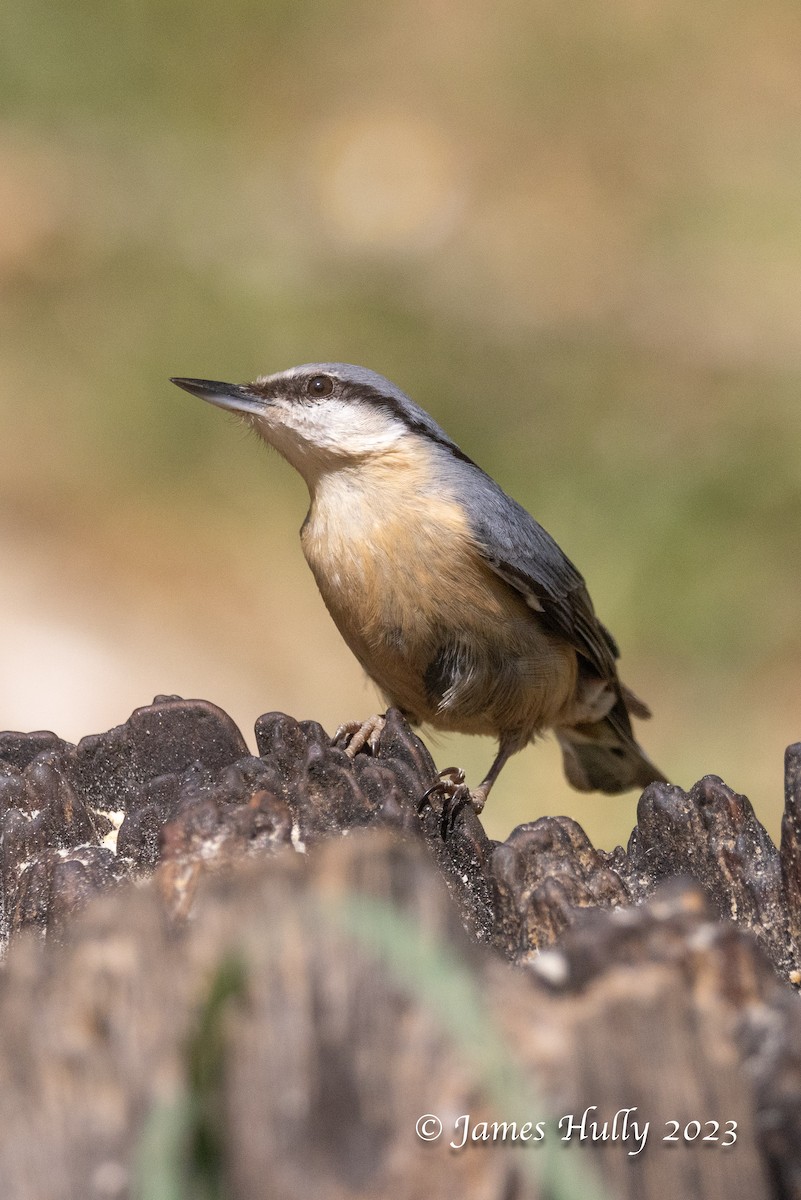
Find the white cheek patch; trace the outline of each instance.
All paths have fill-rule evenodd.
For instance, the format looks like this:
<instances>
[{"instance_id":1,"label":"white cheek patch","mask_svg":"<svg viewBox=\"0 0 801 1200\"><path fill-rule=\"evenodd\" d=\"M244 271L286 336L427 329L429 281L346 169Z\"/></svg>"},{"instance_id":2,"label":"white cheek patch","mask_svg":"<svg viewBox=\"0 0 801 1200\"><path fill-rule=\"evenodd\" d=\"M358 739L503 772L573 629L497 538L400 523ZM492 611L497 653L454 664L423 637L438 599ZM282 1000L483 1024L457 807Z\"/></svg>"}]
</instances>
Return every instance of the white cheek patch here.
<instances>
[{"instance_id":1,"label":"white cheek patch","mask_svg":"<svg viewBox=\"0 0 801 1200\"><path fill-rule=\"evenodd\" d=\"M299 402L276 403L253 421L263 437L299 468L301 461L327 457L349 458L382 451L394 445L406 432L404 426L382 408L331 398L307 404Z\"/></svg>"},{"instance_id":2,"label":"white cheek patch","mask_svg":"<svg viewBox=\"0 0 801 1200\"><path fill-rule=\"evenodd\" d=\"M343 404L338 402L337 411L331 414L330 425L327 421L332 448L341 448L349 453L367 453L387 449L396 443L406 432L405 427L388 413L379 407L373 408L366 405Z\"/></svg>"}]
</instances>

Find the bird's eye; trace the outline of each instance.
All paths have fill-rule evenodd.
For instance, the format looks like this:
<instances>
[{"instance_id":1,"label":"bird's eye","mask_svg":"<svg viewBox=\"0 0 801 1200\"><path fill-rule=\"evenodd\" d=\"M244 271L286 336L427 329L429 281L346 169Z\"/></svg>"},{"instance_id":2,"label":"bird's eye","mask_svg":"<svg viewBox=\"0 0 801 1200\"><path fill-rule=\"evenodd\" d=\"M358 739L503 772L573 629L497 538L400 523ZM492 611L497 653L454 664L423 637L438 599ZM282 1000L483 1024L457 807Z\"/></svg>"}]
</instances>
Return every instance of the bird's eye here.
<instances>
[{"instance_id":1,"label":"bird's eye","mask_svg":"<svg viewBox=\"0 0 801 1200\"><path fill-rule=\"evenodd\" d=\"M307 392L315 398L329 396L333 391L334 385L331 377L321 373L310 378L307 385Z\"/></svg>"}]
</instances>

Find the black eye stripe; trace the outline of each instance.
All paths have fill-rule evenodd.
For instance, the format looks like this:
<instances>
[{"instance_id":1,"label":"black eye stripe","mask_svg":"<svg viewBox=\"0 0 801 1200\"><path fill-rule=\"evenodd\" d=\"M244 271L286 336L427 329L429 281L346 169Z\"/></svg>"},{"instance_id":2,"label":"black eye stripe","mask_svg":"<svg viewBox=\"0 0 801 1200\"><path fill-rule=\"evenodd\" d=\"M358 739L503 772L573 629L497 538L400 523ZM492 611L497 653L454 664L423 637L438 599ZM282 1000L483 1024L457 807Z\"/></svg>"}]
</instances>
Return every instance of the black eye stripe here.
<instances>
[{"instance_id":1,"label":"black eye stripe","mask_svg":"<svg viewBox=\"0 0 801 1200\"><path fill-rule=\"evenodd\" d=\"M382 409L407 427L410 431L439 445L454 457L475 467L473 460L466 454L440 430L436 428L424 412L399 398L372 385L342 377L338 374L330 375L322 371L312 375L284 375L247 385L251 391L267 400L311 402L336 393L339 400L345 404L358 403ZM318 392L313 389L313 384L324 389Z\"/></svg>"}]
</instances>

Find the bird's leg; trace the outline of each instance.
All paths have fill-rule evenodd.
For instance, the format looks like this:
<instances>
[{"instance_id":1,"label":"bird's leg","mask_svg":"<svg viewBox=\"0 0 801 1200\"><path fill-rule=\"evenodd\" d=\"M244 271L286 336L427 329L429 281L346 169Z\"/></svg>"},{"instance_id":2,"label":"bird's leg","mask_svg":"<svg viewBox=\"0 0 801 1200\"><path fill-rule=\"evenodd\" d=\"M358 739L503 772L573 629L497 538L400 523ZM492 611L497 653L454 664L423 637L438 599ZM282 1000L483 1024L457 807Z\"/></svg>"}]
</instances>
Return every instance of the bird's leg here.
<instances>
[{"instance_id":1,"label":"bird's leg","mask_svg":"<svg viewBox=\"0 0 801 1200\"><path fill-rule=\"evenodd\" d=\"M518 741L502 739L500 743L498 752L487 774L478 787L471 795L471 802L477 814L481 813L491 789L506 762L519 748Z\"/></svg>"},{"instance_id":2,"label":"bird's leg","mask_svg":"<svg viewBox=\"0 0 801 1200\"><path fill-rule=\"evenodd\" d=\"M332 740L333 744L342 747L349 758L353 757L367 745L371 754L376 755L380 738L386 723L385 714L375 714L362 722L354 721L341 724L337 729Z\"/></svg>"},{"instance_id":3,"label":"bird's leg","mask_svg":"<svg viewBox=\"0 0 801 1200\"><path fill-rule=\"evenodd\" d=\"M436 793L443 795L443 831L452 828L455 817L464 804L470 804L477 816L482 812L489 792L509 757L520 748L518 739L502 739L496 756L487 774L478 787L472 792L465 783L464 772L459 768L449 768L440 772L437 781L421 796L420 807L429 802L429 798Z\"/></svg>"}]
</instances>

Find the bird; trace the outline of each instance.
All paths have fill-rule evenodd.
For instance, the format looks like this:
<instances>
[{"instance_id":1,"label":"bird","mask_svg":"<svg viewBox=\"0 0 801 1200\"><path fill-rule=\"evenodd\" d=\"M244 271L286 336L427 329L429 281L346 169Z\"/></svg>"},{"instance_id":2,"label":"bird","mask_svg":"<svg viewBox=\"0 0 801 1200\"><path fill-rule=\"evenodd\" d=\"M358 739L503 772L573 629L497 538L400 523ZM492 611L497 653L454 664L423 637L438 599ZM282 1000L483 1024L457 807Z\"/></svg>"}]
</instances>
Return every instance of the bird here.
<instances>
[{"instance_id":1,"label":"bird","mask_svg":"<svg viewBox=\"0 0 801 1200\"><path fill-rule=\"evenodd\" d=\"M578 791L614 794L666 779L635 741L630 718L651 716L648 707L618 679L618 644L596 615L583 577L547 531L441 429L430 415L388 379L363 366L334 362L306 364L240 384L174 376L171 382L207 402L237 415L297 470L309 488L310 506L300 533L302 548L325 604L347 645L386 699L414 725L496 738L498 751L484 779L471 791L458 768L440 773L439 781L452 797L466 797L479 814L506 761L547 729L553 731L561 749L566 780ZM366 721L346 723L335 734L351 754L378 747L384 715L377 714Z\"/></svg>"}]
</instances>

